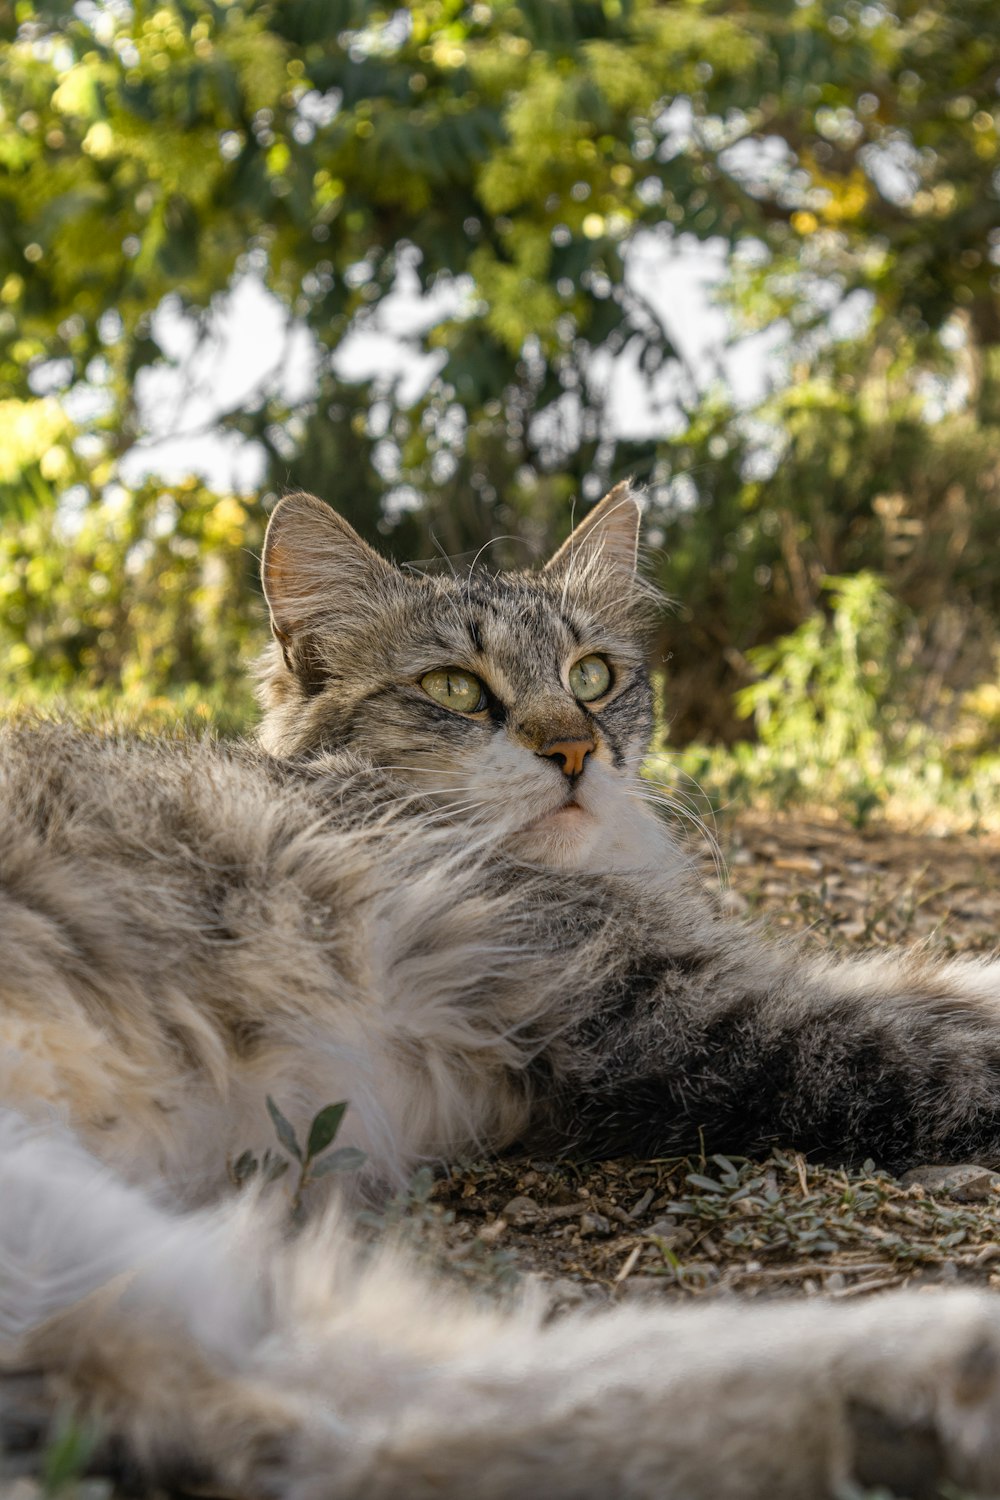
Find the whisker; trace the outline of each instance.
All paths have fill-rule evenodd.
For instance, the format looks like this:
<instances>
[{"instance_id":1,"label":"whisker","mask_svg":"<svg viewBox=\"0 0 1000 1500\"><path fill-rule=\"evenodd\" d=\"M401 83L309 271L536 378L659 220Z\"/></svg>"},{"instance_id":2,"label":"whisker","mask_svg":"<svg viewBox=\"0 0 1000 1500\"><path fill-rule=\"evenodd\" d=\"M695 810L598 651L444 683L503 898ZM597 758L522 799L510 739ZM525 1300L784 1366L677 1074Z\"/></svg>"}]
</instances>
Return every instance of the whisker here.
<instances>
[{"instance_id":1,"label":"whisker","mask_svg":"<svg viewBox=\"0 0 1000 1500\"><path fill-rule=\"evenodd\" d=\"M450 556L438 539L432 528L429 533L431 541L449 567L453 578L458 579L458 573Z\"/></svg>"},{"instance_id":2,"label":"whisker","mask_svg":"<svg viewBox=\"0 0 1000 1500\"><path fill-rule=\"evenodd\" d=\"M475 555L469 568L468 581L471 584L471 576L475 569L482 554L491 546L495 543L503 541L513 541L518 542L524 539L512 534L507 534L490 538L489 540L482 545Z\"/></svg>"},{"instance_id":3,"label":"whisker","mask_svg":"<svg viewBox=\"0 0 1000 1500\"><path fill-rule=\"evenodd\" d=\"M729 887L729 877L715 828L711 827L689 798L671 789L654 785L643 779L632 785L631 793L636 799L684 820L702 837L711 856L717 879L722 887ZM715 820L710 802L693 778L689 778L703 798L714 824Z\"/></svg>"}]
</instances>

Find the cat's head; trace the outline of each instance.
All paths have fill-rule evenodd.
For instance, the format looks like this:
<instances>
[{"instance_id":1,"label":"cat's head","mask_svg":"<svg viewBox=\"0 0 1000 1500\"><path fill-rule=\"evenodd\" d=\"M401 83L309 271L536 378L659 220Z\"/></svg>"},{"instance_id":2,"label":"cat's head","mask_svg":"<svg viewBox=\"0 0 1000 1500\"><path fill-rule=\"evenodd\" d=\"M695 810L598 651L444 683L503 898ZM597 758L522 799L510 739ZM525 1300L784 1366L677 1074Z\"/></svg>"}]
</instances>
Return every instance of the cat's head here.
<instances>
[{"instance_id":1,"label":"cat's head","mask_svg":"<svg viewBox=\"0 0 1000 1500\"><path fill-rule=\"evenodd\" d=\"M652 591L635 574L640 508L628 485L620 485L592 510L543 569L539 571L430 577L399 570L374 551L328 505L304 493L287 497L272 512L261 572L275 639L263 670L261 743L275 755L292 756L350 746L390 769L402 787L435 805L443 817L488 831L515 857L568 868L592 864L636 833L631 824L644 817L638 774L653 723L646 661Z\"/></svg>"}]
</instances>

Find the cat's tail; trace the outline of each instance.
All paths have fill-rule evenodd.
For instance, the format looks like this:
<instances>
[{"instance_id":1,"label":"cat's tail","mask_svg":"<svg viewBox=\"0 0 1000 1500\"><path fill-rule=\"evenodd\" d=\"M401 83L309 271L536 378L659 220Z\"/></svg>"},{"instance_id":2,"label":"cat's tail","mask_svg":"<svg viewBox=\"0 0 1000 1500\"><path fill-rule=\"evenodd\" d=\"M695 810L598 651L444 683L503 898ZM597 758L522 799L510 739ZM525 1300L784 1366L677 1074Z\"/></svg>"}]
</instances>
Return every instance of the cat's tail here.
<instances>
[{"instance_id":1,"label":"cat's tail","mask_svg":"<svg viewBox=\"0 0 1000 1500\"><path fill-rule=\"evenodd\" d=\"M392 1248L363 1255L333 1212L291 1242L261 1204L248 1199L210 1214L173 1215L113 1177L73 1141L0 1113L0 1428L12 1473L60 1409L95 1432L92 1463L138 1487L176 1485L216 1494L313 1500L507 1500L541 1494L556 1500L726 1500L830 1495L850 1482L892 1479L892 1455L931 1454L920 1461L959 1483L994 1484L1000 1475L1000 1322L991 1299L956 1293L943 1298L905 1297L850 1309L798 1305L734 1310L730 1304L652 1312L635 1307L547 1324L528 1307L492 1311L426 1282Z\"/></svg>"}]
</instances>

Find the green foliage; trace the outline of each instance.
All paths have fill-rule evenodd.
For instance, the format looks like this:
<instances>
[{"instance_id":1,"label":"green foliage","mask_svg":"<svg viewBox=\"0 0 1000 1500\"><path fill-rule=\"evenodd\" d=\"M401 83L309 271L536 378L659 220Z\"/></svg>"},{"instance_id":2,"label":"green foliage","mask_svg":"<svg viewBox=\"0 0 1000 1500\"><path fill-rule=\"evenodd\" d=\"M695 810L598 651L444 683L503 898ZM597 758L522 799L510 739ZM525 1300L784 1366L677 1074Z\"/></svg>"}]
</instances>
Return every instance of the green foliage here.
<instances>
[{"instance_id":1,"label":"green foliage","mask_svg":"<svg viewBox=\"0 0 1000 1500\"><path fill-rule=\"evenodd\" d=\"M315 387L295 403L267 384L217 423L262 448L270 493L298 484L326 495L366 534L410 558L471 551L500 533L492 559L517 562L564 536L575 495L588 500L626 472L649 481L660 580L685 609L663 632L673 737L745 735L731 695L748 681L748 652L803 625L821 602L824 577L876 571L914 623L913 663L957 696L988 681L1000 607L1000 562L994 542L1000 498L1000 302L998 218L1000 10L992 0L756 1L654 0L422 0L403 9L353 0L165 0L155 8L19 1L0 5L0 509L7 520L0 566L7 693L76 689L170 698L194 685L203 703L233 694L241 657L261 636L249 557L260 541L261 508L216 536L215 507L240 503L193 485L120 491L120 462L140 437L140 377L170 365L157 312L168 297L206 339L215 306L239 276L258 276L318 350ZM681 233L727 251L723 298L742 331L784 326L794 375L750 414L733 411L718 388L700 390L675 355L670 307L653 306L626 268L629 250L643 234L668 244ZM351 384L336 364L348 338L382 326L403 283L440 299L406 342L437 369L411 405L391 378ZM622 434L612 412L624 371L672 414L661 435ZM855 310L854 326L829 324L830 309Z\"/></svg>"},{"instance_id":2,"label":"green foliage","mask_svg":"<svg viewBox=\"0 0 1000 1500\"><path fill-rule=\"evenodd\" d=\"M880 767L893 751L893 703L902 695L894 660L900 641L898 608L879 578L864 571L854 576L824 580L831 597L832 615L813 614L796 631L750 653L749 660L760 679L737 694L737 711L754 721L762 747L774 754L800 753L804 745L812 745L817 759L830 765L854 764L860 775Z\"/></svg>"},{"instance_id":3,"label":"green foliage","mask_svg":"<svg viewBox=\"0 0 1000 1500\"><path fill-rule=\"evenodd\" d=\"M268 1113L285 1157L278 1157L268 1150L259 1159L250 1151L245 1151L233 1162L230 1171L235 1185L239 1187L257 1177L269 1185L287 1174L291 1159L298 1165L298 1176L292 1191L290 1212L293 1222L300 1223L304 1216L304 1193L313 1182L326 1175L357 1171L365 1164L366 1153L354 1147L330 1148L338 1133L348 1106L346 1102L331 1104L320 1110L311 1122L305 1146L300 1143L295 1129L272 1097L268 1096L266 1102Z\"/></svg>"},{"instance_id":4,"label":"green foliage","mask_svg":"<svg viewBox=\"0 0 1000 1500\"><path fill-rule=\"evenodd\" d=\"M69 1496L78 1497L85 1491L82 1482L99 1441L99 1431L93 1424L80 1422L65 1412L56 1416L42 1460L41 1485L40 1493L48 1500ZM102 1497L107 1493L106 1486L100 1485L94 1488Z\"/></svg>"},{"instance_id":5,"label":"green foliage","mask_svg":"<svg viewBox=\"0 0 1000 1500\"><path fill-rule=\"evenodd\" d=\"M964 695L952 707L950 723L935 730L921 719L924 683L914 664L913 623L877 575L865 573L823 580L829 609L815 612L793 632L750 652L747 660L757 679L737 694L737 711L754 722L756 741L737 743L727 752L694 743L681 756L654 755L648 768L652 778L670 787L693 778L712 809L756 799L833 806L859 827L878 811L902 812L911 823L920 818L940 827L953 822L995 829L1000 798L1000 755L995 725L1000 721L1000 691L989 687Z\"/></svg>"},{"instance_id":6,"label":"green foliage","mask_svg":"<svg viewBox=\"0 0 1000 1500\"><path fill-rule=\"evenodd\" d=\"M101 700L156 708L158 699L194 698L193 708L207 696L238 714L246 694L247 657L264 642L264 608L253 582L263 529L262 517L231 496L218 496L191 481L166 491L153 484L131 492L119 487L100 504L62 512L55 521L42 511L0 533L0 687L6 697L29 696L31 687L52 694L90 690Z\"/></svg>"},{"instance_id":7,"label":"green foliage","mask_svg":"<svg viewBox=\"0 0 1000 1500\"><path fill-rule=\"evenodd\" d=\"M922 372L911 343L870 369L859 346L835 349L814 364L810 378L774 394L748 419L718 407L706 407L677 445L686 467L686 504L665 518L662 534L668 551L663 581L684 608L663 630L663 653L670 656L668 705L676 739L709 734L731 739L743 733L731 694L749 679L747 653L807 620L823 599L823 579L866 570L877 572L910 621L914 672L936 677L940 660L948 661L945 687L961 692L991 678L1000 607L1000 566L993 542L1000 514L1000 426L968 409L928 421L918 387ZM762 432L781 456L773 475L763 480L756 473ZM715 686L706 712L706 679Z\"/></svg>"}]
</instances>

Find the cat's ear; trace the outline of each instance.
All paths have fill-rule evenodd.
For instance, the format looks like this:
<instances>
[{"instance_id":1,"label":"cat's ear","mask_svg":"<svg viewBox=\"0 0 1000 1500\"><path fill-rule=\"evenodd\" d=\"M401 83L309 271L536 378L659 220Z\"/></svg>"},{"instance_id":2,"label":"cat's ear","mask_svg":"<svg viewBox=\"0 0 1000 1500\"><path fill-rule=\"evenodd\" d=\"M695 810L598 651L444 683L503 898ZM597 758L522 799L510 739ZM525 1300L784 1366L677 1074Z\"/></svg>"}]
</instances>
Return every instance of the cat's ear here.
<instances>
[{"instance_id":1,"label":"cat's ear","mask_svg":"<svg viewBox=\"0 0 1000 1500\"><path fill-rule=\"evenodd\" d=\"M575 561L581 561L599 556L630 574L634 574L637 562L641 509L636 495L629 481L623 481L614 487L583 519L545 566L545 571L555 571L569 567Z\"/></svg>"},{"instance_id":2,"label":"cat's ear","mask_svg":"<svg viewBox=\"0 0 1000 1500\"><path fill-rule=\"evenodd\" d=\"M282 497L270 517L262 553L261 580L270 613L272 631L284 655L286 665L315 690L320 665L315 648L317 635L361 615L377 586L395 576L395 569L367 544L328 504L304 492Z\"/></svg>"}]
</instances>

